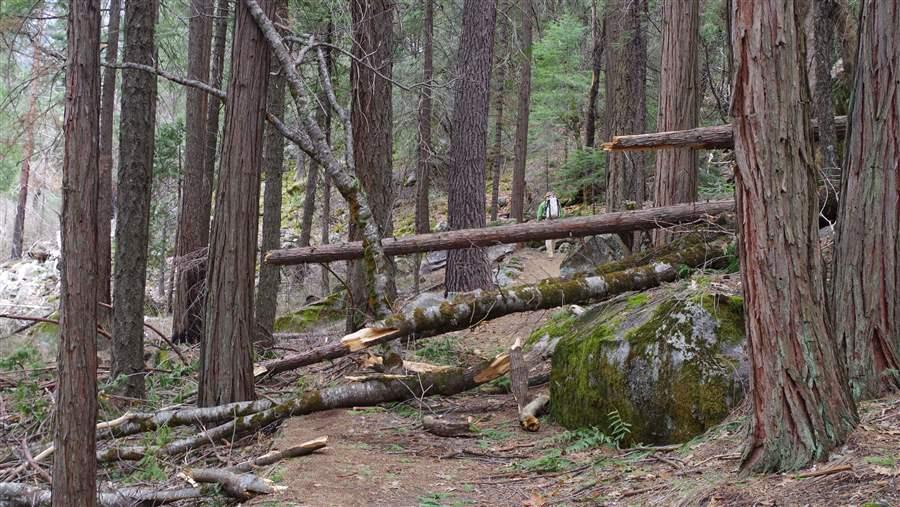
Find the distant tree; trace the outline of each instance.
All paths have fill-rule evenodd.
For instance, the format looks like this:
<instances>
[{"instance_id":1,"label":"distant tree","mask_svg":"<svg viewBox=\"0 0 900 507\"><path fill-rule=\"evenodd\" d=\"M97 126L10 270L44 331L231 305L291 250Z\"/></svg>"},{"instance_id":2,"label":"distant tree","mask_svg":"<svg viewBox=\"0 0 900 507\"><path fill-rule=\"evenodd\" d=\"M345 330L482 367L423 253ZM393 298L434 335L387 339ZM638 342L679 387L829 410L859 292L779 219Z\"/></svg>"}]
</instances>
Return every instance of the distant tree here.
<instances>
[{"instance_id":1,"label":"distant tree","mask_svg":"<svg viewBox=\"0 0 900 507\"><path fill-rule=\"evenodd\" d=\"M423 55L423 86L419 95L417 145L415 228L417 233L430 233L429 199L430 179L430 169L433 154L431 125L432 117L433 46L433 0L425 0L424 4L423 36L424 40Z\"/></svg>"},{"instance_id":2,"label":"distant tree","mask_svg":"<svg viewBox=\"0 0 900 507\"><path fill-rule=\"evenodd\" d=\"M115 66L106 66L103 71L103 78L101 94L100 129L100 190L99 211L101 219L98 225L99 275L100 302L111 304L111 285L112 261L111 238L112 234L111 223L114 209L113 176L113 129L115 106L117 72ZM121 0L110 0L109 9L109 20L105 58L107 63L116 63L118 54L121 8ZM111 313L101 309L101 316Z\"/></svg>"},{"instance_id":3,"label":"distant tree","mask_svg":"<svg viewBox=\"0 0 900 507\"><path fill-rule=\"evenodd\" d=\"M205 275L203 257L203 250L208 247L209 239L212 181L212 174L208 172L207 156L208 126L208 96L206 92L196 88L187 88L185 104L185 164L182 196L179 211L176 263L179 267L176 277L175 307L173 317L173 337L176 341L192 343L198 342L203 334L202 326L204 319L203 282ZM189 9L188 36L188 78L204 82L208 81L210 73L210 52L212 32L212 0L191 0Z\"/></svg>"},{"instance_id":4,"label":"distant tree","mask_svg":"<svg viewBox=\"0 0 900 507\"><path fill-rule=\"evenodd\" d=\"M506 73L509 56L509 40L510 24L506 16L506 11L502 15L498 15L495 42L494 61L496 90L494 96L496 118L495 122L493 156L491 163L492 180L491 191L491 221L498 220L499 206L500 181L504 163L503 132L504 108L506 89ZM500 5L507 5L505 2Z\"/></svg>"},{"instance_id":5,"label":"distant tree","mask_svg":"<svg viewBox=\"0 0 900 507\"><path fill-rule=\"evenodd\" d=\"M353 156L357 176L367 197L372 212L383 237L393 235L392 206L394 197L392 156L393 152L391 84L385 77L392 78L392 63L394 2L387 0L349 0L352 22L352 53L355 58L351 64L351 86L352 94L351 117L353 136ZM371 311L367 295L365 270L361 261L350 261L349 266L350 301L346 325L348 333L362 326ZM362 240L362 232L351 223L350 240ZM393 285L387 289L389 299L395 299L396 289ZM394 272L393 262L389 261L389 271ZM394 283L392 274L389 278Z\"/></svg>"},{"instance_id":6,"label":"distant tree","mask_svg":"<svg viewBox=\"0 0 900 507\"><path fill-rule=\"evenodd\" d=\"M218 89L223 89L225 61L224 62L227 35L229 24L230 0L217 0L215 16L210 75L211 84ZM207 144L207 149L204 161L204 173L212 186L213 185L218 148L219 124L220 110L224 105L224 101L213 95L208 95L206 128Z\"/></svg>"},{"instance_id":7,"label":"distant tree","mask_svg":"<svg viewBox=\"0 0 900 507\"><path fill-rule=\"evenodd\" d=\"M646 121L646 75L647 51L642 16L646 0L609 0L606 7L606 41L610 48L606 73L606 118L607 122L605 139L616 135L644 133ZM612 211L624 210L628 200L637 208L642 207L646 194L645 157L639 152L632 153L610 152L607 165L607 210ZM623 234L622 239L629 248L639 249L641 233Z\"/></svg>"},{"instance_id":8,"label":"distant tree","mask_svg":"<svg viewBox=\"0 0 900 507\"><path fill-rule=\"evenodd\" d=\"M867 399L900 388L900 207L900 89L896 78L900 73L900 34L896 29L896 10L889 1L865 0L862 6L860 41L846 147L837 234L835 244L832 308L836 315L835 324L838 343L846 355L850 385L855 398Z\"/></svg>"},{"instance_id":9,"label":"distant tree","mask_svg":"<svg viewBox=\"0 0 900 507\"><path fill-rule=\"evenodd\" d=\"M660 74L659 108L657 131L687 130L698 126L700 87L698 76L698 55L700 16L700 0L664 0L662 11L662 40ZM655 178L655 207L697 201L697 153L691 149L665 149L657 152ZM653 234L655 246L664 246L675 236L670 230L658 229Z\"/></svg>"},{"instance_id":10,"label":"distant tree","mask_svg":"<svg viewBox=\"0 0 900 507\"><path fill-rule=\"evenodd\" d=\"M221 164L216 195L216 207L209 246L207 283L208 291L203 339L201 343L198 403L201 407L255 399L252 356L254 280L256 272L260 175L258 168L262 167L265 112L270 66L269 46L244 2L239 2L236 8L236 19L232 53L232 69L226 102ZM266 16L271 19L275 9L275 0L265 0L258 2Z\"/></svg>"},{"instance_id":11,"label":"distant tree","mask_svg":"<svg viewBox=\"0 0 900 507\"><path fill-rule=\"evenodd\" d=\"M518 222L524 222L525 176L525 167L527 159L527 153L531 96L531 78L532 40L533 8L531 0L524 0L519 3L521 10L521 71L520 75L515 139L511 205L511 216Z\"/></svg>"},{"instance_id":12,"label":"distant tree","mask_svg":"<svg viewBox=\"0 0 900 507\"><path fill-rule=\"evenodd\" d=\"M605 27L602 26L600 13L598 11L597 0L592 0L591 5L591 30L590 32L592 41L591 62L592 80L588 95L585 122L584 144L586 148L593 148L595 145L597 110L597 100L599 93L600 81L602 66L604 46L604 33Z\"/></svg>"},{"instance_id":13,"label":"distant tree","mask_svg":"<svg viewBox=\"0 0 900 507\"><path fill-rule=\"evenodd\" d=\"M257 325L262 329L253 336L256 342L271 344L277 308L278 294L280 283L280 267L264 263L267 251L280 248L282 204L282 174L284 162L284 138L275 128L270 125L266 127L264 153L265 189L263 199L262 245L260 251L260 262L255 314ZM269 81L267 111L279 118L283 118L285 109L285 81L283 73L275 72ZM276 0L276 15L282 25L288 25L288 0Z\"/></svg>"},{"instance_id":14,"label":"distant tree","mask_svg":"<svg viewBox=\"0 0 900 507\"><path fill-rule=\"evenodd\" d=\"M94 506L96 496L96 470L97 366L96 344L98 316L97 239L99 167L100 53L100 0L70 0L68 4L66 81L61 229L62 246L60 320L60 330L57 365L58 377L55 394L56 424L54 439L52 501L54 506Z\"/></svg>"},{"instance_id":15,"label":"distant tree","mask_svg":"<svg viewBox=\"0 0 900 507\"><path fill-rule=\"evenodd\" d=\"M124 376L123 391L127 397L140 398L144 397L143 324L149 238L149 220L154 154L157 90L156 75L139 70L123 69L119 150L117 216L115 233L116 245L114 269L114 292L112 366L112 377ZM124 60L153 67L156 60L155 34L158 0L133 1L127 0L124 23L125 29Z\"/></svg>"},{"instance_id":16,"label":"distant tree","mask_svg":"<svg viewBox=\"0 0 900 507\"><path fill-rule=\"evenodd\" d=\"M818 244L816 181L809 114L809 99L803 43L803 15L794 9L803 3L776 0L735 1L733 39L736 70L732 110L735 139L738 245L740 254L752 388L749 438L741 467L758 472L792 470L826 458L831 451L842 444L858 420L843 364L826 311L822 259Z\"/></svg>"},{"instance_id":17,"label":"distant tree","mask_svg":"<svg viewBox=\"0 0 900 507\"><path fill-rule=\"evenodd\" d=\"M466 0L463 9L463 25L457 60L458 66L450 147L449 189L448 196L449 224L451 229L477 228L485 226L485 172L487 137L487 120L496 13L496 0ZM470 291L481 288L488 288L491 284L490 267L483 247L449 251L445 279L445 287L448 292Z\"/></svg>"},{"instance_id":18,"label":"distant tree","mask_svg":"<svg viewBox=\"0 0 900 507\"><path fill-rule=\"evenodd\" d=\"M817 124L817 137L816 144L821 164L822 176L826 183L829 200L836 200L836 194L841 182L841 172L838 157L838 146L834 122L835 110L833 100L833 90L831 74L837 4L835 0L818 0L811 3L814 22L814 46L807 49L815 54L814 69L815 79L810 81L815 85L811 90L813 102L813 111Z\"/></svg>"}]
</instances>

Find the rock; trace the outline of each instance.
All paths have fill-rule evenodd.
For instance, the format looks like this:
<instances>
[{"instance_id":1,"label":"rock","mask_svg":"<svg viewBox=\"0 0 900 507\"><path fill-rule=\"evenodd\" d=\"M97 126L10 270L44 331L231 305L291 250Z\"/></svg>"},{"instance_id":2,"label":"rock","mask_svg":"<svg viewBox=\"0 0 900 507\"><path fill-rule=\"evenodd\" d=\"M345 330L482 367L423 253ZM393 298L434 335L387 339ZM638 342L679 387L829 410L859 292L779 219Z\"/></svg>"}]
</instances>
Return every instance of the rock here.
<instances>
[{"instance_id":1,"label":"rock","mask_svg":"<svg viewBox=\"0 0 900 507\"><path fill-rule=\"evenodd\" d=\"M344 316L345 291L337 291L326 297L306 304L298 310L276 318L274 325L274 331L278 333L298 333L303 332L313 325L320 322L337 320Z\"/></svg>"},{"instance_id":2,"label":"rock","mask_svg":"<svg viewBox=\"0 0 900 507\"><path fill-rule=\"evenodd\" d=\"M622 420L631 424L630 441L657 444L684 442L718 424L741 402L749 388L749 365L744 349L744 327L742 301L740 297L710 291L710 284L680 282L598 305L579 315L563 311L531 336L561 336L552 358L551 388L552 410L555 420L567 428L595 426L611 435L612 429L608 427L611 412L617 411Z\"/></svg>"},{"instance_id":3,"label":"rock","mask_svg":"<svg viewBox=\"0 0 900 507\"><path fill-rule=\"evenodd\" d=\"M602 264L622 259L627 255L627 249L617 234L605 234L585 238L574 246L567 254L560 266L560 277L569 278L582 273L593 272L595 267Z\"/></svg>"}]
</instances>

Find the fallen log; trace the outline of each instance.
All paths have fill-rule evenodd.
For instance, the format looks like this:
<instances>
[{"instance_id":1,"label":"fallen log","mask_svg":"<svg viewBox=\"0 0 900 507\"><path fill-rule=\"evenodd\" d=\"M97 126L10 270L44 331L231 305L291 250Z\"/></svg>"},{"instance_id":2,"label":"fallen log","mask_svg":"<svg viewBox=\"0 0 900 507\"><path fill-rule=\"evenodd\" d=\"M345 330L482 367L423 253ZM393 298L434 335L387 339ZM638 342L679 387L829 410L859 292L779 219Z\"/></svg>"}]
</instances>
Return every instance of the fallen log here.
<instances>
[{"instance_id":1,"label":"fallen log","mask_svg":"<svg viewBox=\"0 0 900 507\"><path fill-rule=\"evenodd\" d=\"M605 151L630 151L653 150L672 148L717 149L733 149L734 145L733 129L731 124L703 127L686 130L615 136L612 140L601 145ZM841 139L846 135L847 121L847 116L838 116L834 118L836 135ZM814 133L817 132L813 123Z\"/></svg>"},{"instance_id":2,"label":"fallen log","mask_svg":"<svg viewBox=\"0 0 900 507\"><path fill-rule=\"evenodd\" d=\"M308 455L327 446L327 436L323 436L283 450L277 451L272 451L256 458L225 469L231 472L248 472L256 468L270 465L283 460Z\"/></svg>"},{"instance_id":3,"label":"fallen log","mask_svg":"<svg viewBox=\"0 0 900 507\"><path fill-rule=\"evenodd\" d=\"M202 498L205 494L201 488L185 488L161 490L154 490L150 488L126 488L110 492L97 492L97 504L103 507L123 507L161 505L187 500ZM0 482L0 506L21 506L34 507L51 505L51 491L20 483Z\"/></svg>"},{"instance_id":4,"label":"fallen log","mask_svg":"<svg viewBox=\"0 0 900 507\"><path fill-rule=\"evenodd\" d=\"M245 501L261 494L270 494L276 492L271 482L249 473L236 473L222 469L192 469L185 472L189 478L198 483L211 483L220 485L225 493L230 497Z\"/></svg>"},{"instance_id":5,"label":"fallen log","mask_svg":"<svg viewBox=\"0 0 900 507\"><path fill-rule=\"evenodd\" d=\"M274 374L327 360L334 359L403 337L417 338L469 328L481 322L513 313L548 309L575 303L580 304L604 299L626 292L646 289L677 279L680 266L692 268L723 264L725 251L729 242L722 237L707 244L703 241L681 242L679 250L666 249L654 261L615 272L607 272L601 265L596 275L569 280L546 279L534 285L525 285L491 291L479 291L459 294L437 301L425 308L417 307L393 315L379 323L346 336L340 340L302 353L263 362L255 367L254 373L257 377ZM625 259L620 266L631 266L633 259Z\"/></svg>"},{"instance_id":6,"label":"fallen log","mask_svg":"<svg viewBox=\"0 0 900 507\"><path fill-rule=\"evenodd\" d=\"M734 200L683 204L663 207L608 213L601 215L517 224L475 229L466 229L436 233L415 235L398 239L386 238L381 241L385 255L393 256L424 252L516 243L527 241L581 237L599 234L649 230L701 220L705 217L729 212L735 209ZM308 263L321 263L360 258L364 255L361 241L341 244L332 244L309 247L272 250L266 256L266 263L277 265L290 265Z\"/></svg>"},{"instance_id":7,"label":"fallen log","mask_svg":"<svg viewBox=\"0 0 900 507\"><path fill-rule=\"evenodd\" d=\"M520 409L520 424L523 429L530 432L537 432L540 428L540 421L538 417L543 413L550 401L549 396L542 394L537 396L526 405Z\"/></svg>"},{"instance_id":8,"label":"fallen log","mask_svg":"<svg viewBox=\"0 0 900 507\"><path fill-rule=\"evenodd\" d=\"M467 418L441 417L425 416L422 420L423 428L430 433L443 437L473 437L474 433L471 428L471 421Z\"/></svg>"},{"instance_id":9,"label":"fallen log","mask_svg":"<svg viewBox=\"0 0 900 507\"><path fill-rule=\"evenodd\" d=\"M509 360L507 354L502 354L477 366L466 369L456 368L438 372L412 375L375 375L363 381L306 392L275 405L266 410L237 418L193 436L178 440L159 448L147 446L112 447L97 452L98 462L139 460L148 455L169 456L180 454L223 440L229 440L285 418L333 409L375 405L437 395L450 396L473 388L506 374L509 370Z\"/></svg>"}]
</instances>

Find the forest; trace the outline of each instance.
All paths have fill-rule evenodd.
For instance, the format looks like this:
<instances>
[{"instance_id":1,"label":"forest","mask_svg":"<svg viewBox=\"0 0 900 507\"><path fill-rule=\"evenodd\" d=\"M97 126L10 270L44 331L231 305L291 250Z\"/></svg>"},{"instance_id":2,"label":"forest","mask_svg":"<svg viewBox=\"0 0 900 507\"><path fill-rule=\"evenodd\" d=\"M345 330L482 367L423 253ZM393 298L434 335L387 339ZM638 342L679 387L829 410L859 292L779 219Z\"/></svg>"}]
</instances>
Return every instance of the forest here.
<instances>
[{"instance_id":1,"label":"forest","mask_svg":"<svg viewBox=\"0 0 900 507\"><path fill-rule=\"evenodd\" d=\"M613 506L900 505L900 0L0 0L0 506L300 505L319 506Z\"/></svg>"}]
</instances>

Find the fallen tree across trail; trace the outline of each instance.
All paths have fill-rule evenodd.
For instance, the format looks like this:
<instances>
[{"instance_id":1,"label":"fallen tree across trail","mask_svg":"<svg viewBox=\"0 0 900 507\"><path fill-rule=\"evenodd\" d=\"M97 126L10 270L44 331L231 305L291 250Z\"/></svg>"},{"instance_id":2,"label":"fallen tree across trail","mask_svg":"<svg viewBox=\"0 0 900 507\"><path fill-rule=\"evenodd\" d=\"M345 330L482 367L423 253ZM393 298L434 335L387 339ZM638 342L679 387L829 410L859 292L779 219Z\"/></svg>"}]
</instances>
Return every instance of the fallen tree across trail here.
<instances>
[{"instance_id":1,"label":"fallen tree across trail","mask_svg":"<svg viewBox=\"0 0 900 507\"><path fill-rule=\"evenodd\" d=\"M690 235L664 248L624 259L615 265L622 266L622 270L610 272L603 266L598 267L596 275L568 280L551 278L534 285L523 285L499 290L462 293L436 301L427 307L415 307L401 313L395 313L385 320L346 336L340 340L305 352L261 363L253 370L256 376L271 375L343 356L394 340L407 337L414 339L468 328L481 322L514 313L554 308L569 304L581 304L605 299L622 293L647 289L676 279L681 266L692 268L724 264L725 251L730 241L720 237L708 243L696 235Z\"/></svg>"},{"instance_id":2,"label":"fallen tree across trail","mask_svg":"<svg viewBox=\"0 0 900 507\"><path fill-rule=\"evenodd\" d=\"M676 131L671 131L641 134L615 136L612 140L601 145L605 151L631 151L654 150L673 148L688 148L712 150L717 149L733 149L734 143L733 126L729 124ZM846 135L847 116L836 116L834 120L835 133L840 140ZM813 123L814 134L816 132L815 123Z\"/></svg>"},{"instance_id":3,"label":"fallen tree across trail","mask_svg":"<svg viewBox=\"0 0 900 507\"><path fill-rule=\"evenodd\" d=\"M187 500L204 498L204 489L196 487L187 488L156 490L149 488L125 488L110 492L98 492L96 503L102 507L123 507L161 505ZM51 506L51 491L20 483L0 482L0 506L7 505L28 507Z\"/></svg>"},{"instance_id":4,"label":"fallen tree across trail","mask_svg":"<svg viewBox=\"0 0 900 507\"><path fill-rule=\"evenodd\" d=\"M663 207L608 213L597 215L473 229L467 229L409 236L397 239L391 238L381 239L385 255L393 256L435 251L516 243L535 240L557 239L581 237L599 234L649 230L698 221L707 217L734 211L735 205L733 200L682 204ZM289 265L309 263L321 263L361 258L364 251L362 241L349 243L321 245L313 247L293 248L269 251L266 257L266 263L277 265Z\"/></svg>"}]
</instances>

